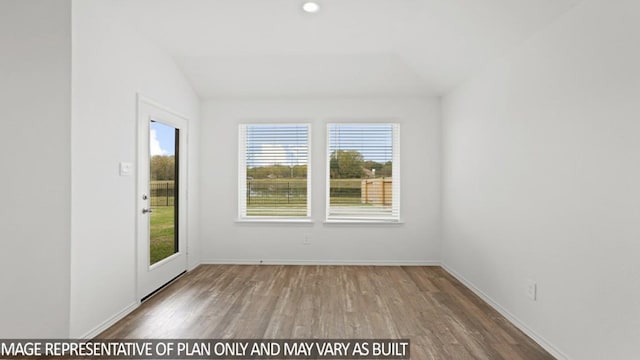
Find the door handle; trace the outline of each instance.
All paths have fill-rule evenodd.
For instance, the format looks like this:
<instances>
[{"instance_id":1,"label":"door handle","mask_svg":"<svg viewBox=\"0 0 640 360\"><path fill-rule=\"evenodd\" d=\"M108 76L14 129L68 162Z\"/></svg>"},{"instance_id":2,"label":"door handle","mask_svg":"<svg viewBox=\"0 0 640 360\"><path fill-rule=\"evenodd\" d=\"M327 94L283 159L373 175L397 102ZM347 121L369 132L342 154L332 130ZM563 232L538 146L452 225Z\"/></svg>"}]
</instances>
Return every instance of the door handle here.
<instances>
[{"instance_id":1,"label":"door handle","mask_svg":"<svg viewBox=\"0 0 640 360\"><path fill-rule=\"evenodd\" d=\"M143 208L142 211L143 214L151 213L153 212L151 208Z\"/></svg>"}]
</instances>

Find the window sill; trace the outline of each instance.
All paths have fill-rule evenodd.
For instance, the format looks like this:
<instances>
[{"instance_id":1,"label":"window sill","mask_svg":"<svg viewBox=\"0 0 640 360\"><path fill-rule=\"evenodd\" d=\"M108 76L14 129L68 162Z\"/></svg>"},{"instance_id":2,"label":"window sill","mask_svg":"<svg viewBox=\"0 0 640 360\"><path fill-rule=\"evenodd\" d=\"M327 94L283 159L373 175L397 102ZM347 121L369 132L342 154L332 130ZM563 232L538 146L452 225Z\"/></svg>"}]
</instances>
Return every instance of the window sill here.
<instances>
[{"instance_id":1,"label":"window sill","mask_svg":"<svg viewBox=\"0 0 640 360\"><path fill-rule=\"evenodd\" d=\"M249 224L253 223L260 224L314 224L313 220L309 218L298 219L294 218L255 218L257 219L251 218L240 218L235 220L236 223L244 223Z\"/></svg>"},{"instance_id":2,"label":"window sill","mask_svg":"<svg viewBox=\"0 0 640 360\"><path fill-rule=\"evenodd\" d=\"M347 219L343 220L333 219L325 220L323 223L327 225L337 225L346 224L344 225L353 224L358 224L365 225L363 224L372 225L403 225L405 221L399 220L387 220L365 219Z\"/></svg>"}]
</instances>

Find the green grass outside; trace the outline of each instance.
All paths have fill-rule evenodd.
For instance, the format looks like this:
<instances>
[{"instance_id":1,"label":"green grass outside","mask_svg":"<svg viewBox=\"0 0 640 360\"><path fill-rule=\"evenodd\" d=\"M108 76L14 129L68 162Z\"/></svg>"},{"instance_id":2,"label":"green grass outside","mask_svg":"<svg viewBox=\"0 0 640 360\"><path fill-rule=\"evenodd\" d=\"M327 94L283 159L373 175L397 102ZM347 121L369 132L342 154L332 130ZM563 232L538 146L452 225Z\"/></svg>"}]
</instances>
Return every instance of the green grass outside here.
<instances>
[{"instance_id":1,"label":"green grass outside","mask_svg":"<svg viewBox=\"0 0 640 360\"><path fill-rule=\"evenodd\" d=\"M306 189L307 184L307 180L303 178L279 178L275 179L254 179L250 180L250 185L252 189L264 189L270 185L272 192L267 192L267 196L254 196L247 200L247 215L252 216L306 216L306 195L302 197L287 197L286 193L282 193L288 188L294 191ZM345 196L332 196L330 199L330 204L340 206L362 206L361 197ZM361 189L361 179L331 179L331 186L343 189ZM279 191L273 191L276 187Z\"/></svg>"},{"instance_id":2,"label":"green grass outside","mask_svg":"<svg viewBox=\"0 0 640 360\"><path fill-rule=\"evenodd\" d=\"M303 178L277 178L275 179L255 179L249 180L247 184L253 195L247 198L247 216L306 216L306 194L307 180Z\"/></svg>"},{"instance_id":3,"label":"green grass outside","mask_svg":"<svg viewBox=\"0 0 640 360\"><path fill-rule=\"evenodd\" d=\"M289 183L292 188L306 188L307 180L303 178L279 178L275 179L253 179L249 181L255 184L272 184L276 183L283 184ZM360 188L362 179L331 179L331 186L339 186L343 188ZM156 183L164 183L167 181L159 181Z\"/></svg>"},{"instance_id":4,"label":"green grass outside","mask_svg":"<svg viewBox=\"0 0 640 360\"><path fill-rule=\"evenodd\" d=\"M153 264L175 253L175 235L174 212L175 208L172 206L167 207L154 207L150 220L150 263Z\"/></svg>"}]
</instances>

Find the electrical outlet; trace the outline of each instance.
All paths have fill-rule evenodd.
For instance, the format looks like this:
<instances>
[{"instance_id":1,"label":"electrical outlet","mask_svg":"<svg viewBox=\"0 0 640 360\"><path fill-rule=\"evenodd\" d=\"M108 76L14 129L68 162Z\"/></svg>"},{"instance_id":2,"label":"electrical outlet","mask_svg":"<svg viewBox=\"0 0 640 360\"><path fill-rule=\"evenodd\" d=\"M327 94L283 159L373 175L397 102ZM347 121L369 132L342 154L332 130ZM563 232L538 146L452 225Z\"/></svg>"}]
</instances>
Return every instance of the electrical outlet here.
<instances>
[{"instance_id":1,"label":"electrical outlet","mask_svg":"<svg viewBox=\"0 0 640 360\"><path fill-rule=\"evenodd\" d=\"M311 234L305 234L304 237L303 244L306 245L310 245L311 243Z\"/></svg>"},{"instance_id":2,"label":"electrical outlet","mask_svg":"<svg viewBox=\"0 0 640 360\"><path fill-rule=\"evenodd\" d=\"M527 280L527 284L526 291L527 297L534 301L538 300L537 299L537 285L535 281L531 280Z\"/></svg>"}]
</instances>

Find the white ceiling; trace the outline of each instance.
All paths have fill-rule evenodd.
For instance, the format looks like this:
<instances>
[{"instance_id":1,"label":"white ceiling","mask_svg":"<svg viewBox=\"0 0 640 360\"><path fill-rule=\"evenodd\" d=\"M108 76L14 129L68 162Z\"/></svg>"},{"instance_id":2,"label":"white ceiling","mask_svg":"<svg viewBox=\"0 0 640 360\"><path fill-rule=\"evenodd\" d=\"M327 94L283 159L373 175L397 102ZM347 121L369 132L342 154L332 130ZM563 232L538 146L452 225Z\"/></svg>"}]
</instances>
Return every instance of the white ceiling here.
<instances>
[{"instance_id":1,"label":"white ceiling","mask_svg":"<svg viewBox=\"0 0 640 360\"><path fill-rule=\"evenodd\" d=\"M301 0L116 0L116 4L123 17L171 55L202 98L221 97L374 96L423 95L441 94L460 83L487 62L499 56L540 29L581 0L316 0L322 6L318 14L308 14L301 11Z\"/></svg>"}]
</instances>

